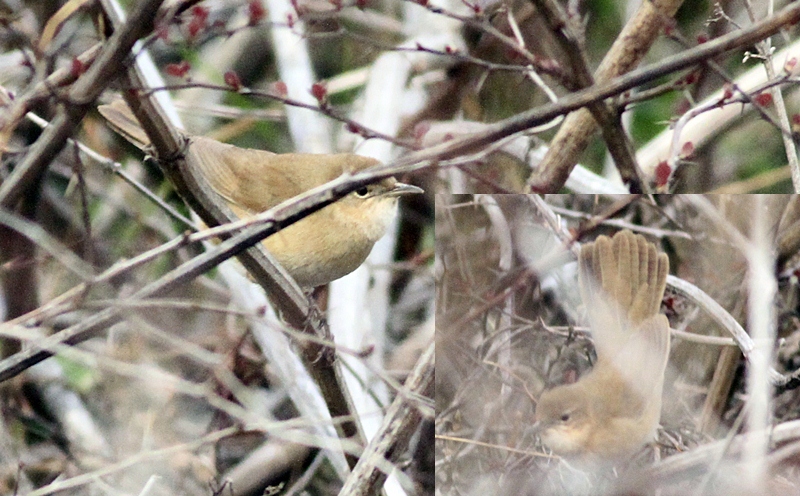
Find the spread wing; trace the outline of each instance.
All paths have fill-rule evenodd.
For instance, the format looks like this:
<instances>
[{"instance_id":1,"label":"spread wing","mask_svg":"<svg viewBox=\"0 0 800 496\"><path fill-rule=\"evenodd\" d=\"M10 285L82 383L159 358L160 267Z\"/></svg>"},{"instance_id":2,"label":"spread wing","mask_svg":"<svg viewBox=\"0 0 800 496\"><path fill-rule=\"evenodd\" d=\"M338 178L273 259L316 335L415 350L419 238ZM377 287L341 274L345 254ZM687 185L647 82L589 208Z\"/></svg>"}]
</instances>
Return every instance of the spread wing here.
<instances>
[{"instance_id":1,"label":"spread wing","mask_svg":"<svg viewBox=\"0 0 800 496\"><path fill-rule=\"evenodd\" d=\"M630 386L632 391L647 398L657 390L660 395L669 349L669 323L664 315L658 313L665 288L668 269L668 257L657 252L655 246L643 237L624 229L612 238L601 236L593 243L584 244L579 259L579 281L583 300L586 306L599 363L604 362L612 367L599 367L616 374Z\"/></svg>"}]
</instances>

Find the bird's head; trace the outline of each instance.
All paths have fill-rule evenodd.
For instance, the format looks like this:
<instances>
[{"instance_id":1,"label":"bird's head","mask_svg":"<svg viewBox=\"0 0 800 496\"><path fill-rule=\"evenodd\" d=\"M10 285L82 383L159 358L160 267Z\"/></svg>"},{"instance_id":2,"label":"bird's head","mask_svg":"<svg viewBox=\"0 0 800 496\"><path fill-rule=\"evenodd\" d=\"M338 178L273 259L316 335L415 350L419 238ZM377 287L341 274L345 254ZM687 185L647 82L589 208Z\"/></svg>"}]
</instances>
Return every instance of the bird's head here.
<instances>
[{"instance_id":1,"label":"bird's head","mask_svg":"<svg viewBox=\"0 0 800 496\"><path fill-rule=\"evenodd\" d=\"M582 454L588 442L592 427L589 406L580 384L571 384L553 388L542 393L537 405L535 413L535 427L544 445L551 449L554 453L561 455L568 455Z\"/></svg>"}]
</instances>

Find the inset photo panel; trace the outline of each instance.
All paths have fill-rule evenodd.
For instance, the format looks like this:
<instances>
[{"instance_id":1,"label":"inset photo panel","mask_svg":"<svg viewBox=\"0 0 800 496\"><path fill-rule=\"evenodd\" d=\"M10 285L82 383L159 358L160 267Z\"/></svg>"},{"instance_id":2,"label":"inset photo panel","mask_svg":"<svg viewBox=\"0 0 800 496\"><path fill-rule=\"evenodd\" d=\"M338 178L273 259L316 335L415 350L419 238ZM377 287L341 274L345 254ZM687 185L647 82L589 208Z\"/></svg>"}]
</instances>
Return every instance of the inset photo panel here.
<instances>
[{"instance_id":1,"label":"inset photo panel","mask_svg":"<svg viewBox=\"0 0 800 496\"><path fill-rule=\"evenodd\" d=\"M800 439L800 293L800 196L785 195L440 195L436 199L436 489L438 494L604 495L609 494L795 494L800 484L796 448Z\"/></svg>"}]
</instances>

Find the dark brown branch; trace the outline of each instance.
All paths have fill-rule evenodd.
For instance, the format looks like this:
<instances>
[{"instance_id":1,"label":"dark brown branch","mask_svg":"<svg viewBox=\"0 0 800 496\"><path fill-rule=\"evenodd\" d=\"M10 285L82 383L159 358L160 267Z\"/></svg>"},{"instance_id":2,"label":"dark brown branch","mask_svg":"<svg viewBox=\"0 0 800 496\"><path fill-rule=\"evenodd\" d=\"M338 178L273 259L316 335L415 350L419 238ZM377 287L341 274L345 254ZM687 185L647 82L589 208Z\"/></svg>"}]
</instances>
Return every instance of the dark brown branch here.
<instances>
[{"instance_id":1,"label":"dark brown branch","mask_svg":"<svg viewBox=\"0 0 800 496\"><path fill-rule=\"evenodd\" d=\"M618 169L623 182L628 185L633 193L649 192L649 187L642 179L643 175L636 161L633 148L623 128L621 120L604 102L596 101L587 106L600 128L609 151ZM583 48L570 26L569 20L560 5L553 0L533 0L568 57L576 85L572 90L578 90L593 86L596 82L589 69Z\"/></svg>"},{"instance_id":2,"label":"dark brown branch","mask_svg":"<svg viewBox=\"0 0 800 496\"><path fill-rule=\"evenodd\" d=\"M645 55L659 34L665 21L674 15L683 0L649 0L641 3L636 12L627 22L604 58L594 75L597 82L606 82L633 69ZM565 181L597 129L595 122L588 111L579 111L568 116L552 141L543 159L528 181L529 189L533 191L547 191L552 182ZM605 136L609 133L604 127L605 123L601 119L597 121ZM611 140L620 139L612 134ZM616 164L625 167L631 164ZM623 169L622 174L631 173Z\"/></svg>"},{"instance_id":3,"label":"dark brown branch","mask_svg":"<svg viewBox=\"0 0 800 496\"><path fill-rule=\"evenodd\" d=\"M559 116L587 105L616 95L657 78L699 64L712 57L753 43L777 32L785 26L800 21L800 3L793 3L776 14L746 29L723 36L650 65L617 77L610 81L565 96L556 102L538 107L487 126L484 131L463 137L408 155L385 169L397 173L406 172L429 166L436 161L446 160L477 152L502 139L547 122ZM564 185L567 176L560 177L547 185L555 191Z\"/></svg>"},{"instance_id":4,"label":"dark brown branch","mask_svg":"<svg viewBox=\"0 0 800 496\"><path fill-rule=\"evenodd\" d=\"M386 462L394 463L403 455L414 432L421 423L423 416L418 405L405 394L398 394L386 413L383 423L347 480L340 494L351 496L366 496L377 494L386 479L386 470L380 466ZM422 397L432 397L434 388L435 350L432 342L418 361L412 373L405 382L404 388L414 395ZM433 444L433 438L426 441Z\"/></svg>"},{"instance_id":5,"label":"dark brown branch","mask_svg":"<svg viewBox=\"0 0 800 496\"><path fill-rule=\"evenodd\" d=\"M339 363L333 350L319 343L333 341L333 337L326 325L313 310L298 286L258 242L278 229L274 225L269 229L261 229L260 238L250 229L228 240L239 240L225 257L214 260L211 265L203 264L190 272L195 278L198 270L206 271L233 255L237 255L253 277L264 289L268 297L287 324L320 339L298 343L304 364L319 387L331 415L334 419L337 432L341 438L365 444L366 440L354 415L355 410L345 387ZM135 90L125 92L123 96L150 139L160 167L182 197L208 225L214 226L237 220L236 216L212 189L200 172L199 159L195 148L186 146L185 138L170 123L160 105L152 94L147 94L148 86L135 63L128 70L125 83L132 88L143 88L145 93ZM312 205L279 223L277 227L282 227L313 213L341 196L335 196L328 200ZM112 9L107 9L112 25L119 26L121 20L113 18ZM345 453L351 469L357 461L354 455ZM252 233L249 237L241 238L244 233Z\"/></svg>"},{"instance_id":6,"label":"dark brown branch","mask_svg":"<svg viewBox=\"0 0 800 496\"><path fill-rule=\"evenodd\" d=\"M22 95L18 95L12 102L6 104L4 96L0 96L3 105L9 105L0 116L0 145L5 145L16 127L24 117L36 104L53 95L54 89L71 84L77 79L77 75L67 68L62 68L55 71L28 91ZM87 67L93 64L101 50L103 45L98 43L76 57L80 64Z\"/></svg>"},{"instance_id":7,"label":"dark brown branch","mask_svg":"<svg viewBox=\"0 0 800 496\"><path fill-rule=\"evenodd\" d=\"M40 178L49 164L62 149L98 96L123 68L123 64L135 42L153 30L156 13L163 0L144 0L137 3L126 26L111 37L94 64L73 85L68 94L65 102L61 104L55 117L13 172L0 186L0 206L12 209L28 188Z\"/></svg>"},{"instance_id":8,"label":"dark brown branch","mask_svg":"<svg viewBox=\"0 0 800 496\"><path fill-rule=\"evenodd\" d=\"M195 278L226 260L241 253L277 231L280 226L291 224L362 187L395 174L383 168L357 174L350 177L341 177L321 187L299 196L257 216L261 223L252 225L199 256L183 264L128 297L132 300L160 296ZM30 348L0 362L0 382L15 376L31 366L51 356L59 345L74 344L84 341L122 318L123 307L113 307L96 314L77 324L35 343Z\"/></svg>"}]
</instances>

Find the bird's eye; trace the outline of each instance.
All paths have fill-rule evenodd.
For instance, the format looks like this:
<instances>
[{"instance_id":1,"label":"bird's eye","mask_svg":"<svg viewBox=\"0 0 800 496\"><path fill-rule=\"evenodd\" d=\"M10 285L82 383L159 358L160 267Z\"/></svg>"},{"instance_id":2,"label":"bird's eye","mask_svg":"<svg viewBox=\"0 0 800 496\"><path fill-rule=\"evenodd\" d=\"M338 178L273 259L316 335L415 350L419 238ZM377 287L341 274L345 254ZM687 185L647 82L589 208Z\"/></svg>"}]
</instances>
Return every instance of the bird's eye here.
<instances>
[{"instance_id":1,"label":"bird's eye","mask_svg":"<svg viewBox=\"0 0 800 496\"><path fill-rule=\"evenodd\" d=\"M569 421L570 417L570 415L568 414L563 414L560 418L560 419L562 422L566 422Z\"/></svg>"},{"instance_id":2,"label":"bird's eye","mask_svg":"<svg viewBox=\"0 0 800 496\"><path fill-rule=\"evenodd\" d=\"M362 198L367 196L369 192L368 188L366 187L362 187L355 191L355 192L357 196Z\"/></svg>"}]
</instances>

